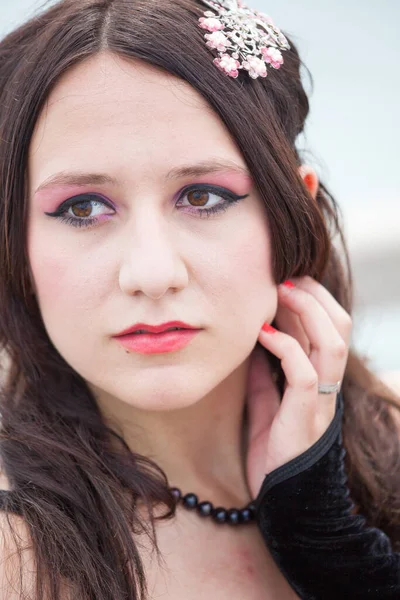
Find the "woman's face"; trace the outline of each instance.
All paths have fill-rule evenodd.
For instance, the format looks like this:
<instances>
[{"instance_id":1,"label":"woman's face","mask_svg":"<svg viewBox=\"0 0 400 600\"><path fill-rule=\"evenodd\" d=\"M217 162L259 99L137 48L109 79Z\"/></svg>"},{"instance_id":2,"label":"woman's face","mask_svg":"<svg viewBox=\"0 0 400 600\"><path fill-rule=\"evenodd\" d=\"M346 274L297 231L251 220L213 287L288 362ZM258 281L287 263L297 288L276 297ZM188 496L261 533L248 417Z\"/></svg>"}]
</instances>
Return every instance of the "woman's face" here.
<instances>
[{"instance_id":1,"label":"woman's face","mask_svg":"<svg viewBox=\"0 0 400 600\"><path fill-rule=\"evenodd\" d=\"M252 185L245 162L225 128L200 95L186 83L145 64L102 53L68 71L53 90L36 125L29 152L29 194L28 255L37 300L48 335L60 354L97 392L146 410L169 410L194 404L224 381L251 353L264 320L272 321L277 305L276 287L272 278L269 236L264 206ZM179 319L201 330L186 347L170 352L146 354L125 350L113 336L138 322L158 324ZM45 214L57 212L63 203L63 219ZM222 207L226 209L206 215L204 209ZM229 205L229 200L244 195L248 196ZM64 204L74 198L75 204L68 207Z\"/></svg>"}]
</instances>

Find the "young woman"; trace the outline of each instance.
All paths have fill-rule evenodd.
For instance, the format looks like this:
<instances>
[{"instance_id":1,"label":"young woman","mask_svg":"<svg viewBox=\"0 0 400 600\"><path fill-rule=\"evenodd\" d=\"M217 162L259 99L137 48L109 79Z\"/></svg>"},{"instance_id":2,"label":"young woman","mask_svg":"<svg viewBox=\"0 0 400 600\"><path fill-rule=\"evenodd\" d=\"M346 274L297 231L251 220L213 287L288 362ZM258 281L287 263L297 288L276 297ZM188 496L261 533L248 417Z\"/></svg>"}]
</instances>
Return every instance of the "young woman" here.
<instances>
[{"instance_id":1,"label":"young woman","mask_svg":"<svg viewBox=\"0 0 400 600\"><path fill-rule=\"evenodd\" d=\"M400 482L396 472L400 455L398 401L349 348L351 328L351 276L336 203L310 166L303 165L294 145L309 111L299 72L300 60L295 47L267 18L231 0L208 2L189 0L63 0L9 34L0 44L1 101L0 106L0 334L4 367L1 399L2 533L1 598L116 600L139 598L266 600L399 597Z\"/></svg>"}]
</instances>

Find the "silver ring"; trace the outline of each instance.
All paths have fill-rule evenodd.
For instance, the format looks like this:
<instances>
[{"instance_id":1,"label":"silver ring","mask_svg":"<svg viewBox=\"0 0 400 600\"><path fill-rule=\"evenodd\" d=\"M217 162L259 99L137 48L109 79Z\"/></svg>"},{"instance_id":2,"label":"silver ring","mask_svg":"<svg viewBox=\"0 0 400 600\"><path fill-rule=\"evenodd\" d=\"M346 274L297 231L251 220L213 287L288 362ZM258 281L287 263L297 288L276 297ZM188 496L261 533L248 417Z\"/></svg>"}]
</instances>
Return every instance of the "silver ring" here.
<instances>
[{"instance_id":1,"label":"silver ring","mask_svg":"<svg viewBox=\"0 0 400 600\"><path fill-rule=\"evenodd\" d=\"M329 394L337 392L340 390L341 382L342 381L339 381L335 384L319 384L318 387L318 393L321 394Z\"/></svg>"}]
</instances>

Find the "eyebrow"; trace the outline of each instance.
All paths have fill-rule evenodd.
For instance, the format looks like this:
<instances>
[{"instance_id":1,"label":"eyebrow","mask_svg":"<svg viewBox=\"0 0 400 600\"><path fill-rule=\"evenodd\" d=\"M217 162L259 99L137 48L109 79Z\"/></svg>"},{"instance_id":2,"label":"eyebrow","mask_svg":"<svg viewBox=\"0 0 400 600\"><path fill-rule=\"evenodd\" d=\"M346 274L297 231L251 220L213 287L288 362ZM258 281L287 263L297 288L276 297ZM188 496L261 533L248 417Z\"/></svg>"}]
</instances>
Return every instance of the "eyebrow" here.
<instances>
[{"instance_id":1,"label":"eyebrow","mask_svg":"<svg viewBox=\"0 0 400 600\"><path fill-rule=\"evenodd\" d=\"M185 165L171 169L166 176L166 181L187 177L194 177L214 173L232 171L251 177L248 169L239 165L232 161L216 159L205 161L191 165ZM118 180L112 176L102 173L87 173L78 171L74 172L62 171L51 176L41 183L35 191L35 194L48 188L59 185L72 185L76 186L95 185L118 184Z\"/></svg>"}]
</instances>

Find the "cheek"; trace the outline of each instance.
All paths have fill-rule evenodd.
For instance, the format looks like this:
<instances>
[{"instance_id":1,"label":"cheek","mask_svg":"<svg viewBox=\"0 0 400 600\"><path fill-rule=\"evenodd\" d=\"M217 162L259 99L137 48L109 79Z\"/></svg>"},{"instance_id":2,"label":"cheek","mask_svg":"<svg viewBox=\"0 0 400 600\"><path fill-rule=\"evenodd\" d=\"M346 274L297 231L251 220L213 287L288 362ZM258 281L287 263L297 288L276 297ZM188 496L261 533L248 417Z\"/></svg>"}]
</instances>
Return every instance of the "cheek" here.
<instances>
[{"instance_id":1,"label":"cheek","mask_svg":"<svg viewBox=\"0 0 400 600\"><path fill-rule=\"evenodd\" d=\"M31 231L29 239L28 254L37 300L47 332L53 341L64 339L68 331L73 332L74 328L81 328L85 319L85 329L91 326L94 308L99 305L104 294L105 274L100 261L94 256L85 256L85 249L81 247L77 248L62 244L50 235L41 235L37 232Z\"/></svg>"},{"instance_id":2,"label":"cheek","mask_svg":"<svg viewBox=\"0 0 400 600\"><path fill-rule=\"evenodd\" d=\"M254 334L259 323L268 319L272 320L276 312L277 304L277 289L273 277L270 242L270 238L265 218L262 213L256 212L246 216L237 223L237 227L233 228L229 240L224 239L224 246L220 251L217 262L217 268L210 269L208 273L213 273L213 281L215 286L219 291L222 308L230 307L227 316L229 320L233 319Z\"/></svg>"},{"instance_id":3,"label":"cheek","mask_svg":"<svg viewBox=\"0 0 400 600\"><path fill-rule=\"evenodd\" d=\"M261 210L251 204L234 214L231 220L222 221L213 233L204 236L191 232L189 239L181 237L180 256L185 258L190 274L188 288L181 291L181 297L177 296L177 305L185 314L185 302L194 303L186 313L196 318L196 305L199 311L198 318L208 324L208 331L191 347L180 355L180 361L158 358L149 378L149 371L141 366L148 363L139 356L124 352L110 344L107 334L115 315L126 309L132 316L135 312L136 300L125 295L118 286L118 267L121 248L110 250L110 246L80 242L72 244L71 237L63 239L53 231L36 229L30 233L28 246L29 258L39 306L47 332L54 345L69 364L87 380L98 388L129 403L150 407L173 407L193 402L214 388L245 360L253 348L263 321L272 319L276 311L277 294L271 268L271 257L268 228ZM132 397L132 368L135 368L135 391ZM173 297L166 292L165 305Z\"/></svg>"}]
</instances>

